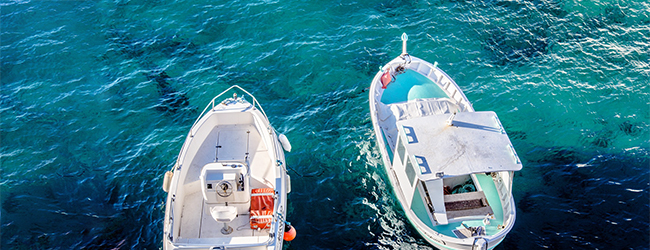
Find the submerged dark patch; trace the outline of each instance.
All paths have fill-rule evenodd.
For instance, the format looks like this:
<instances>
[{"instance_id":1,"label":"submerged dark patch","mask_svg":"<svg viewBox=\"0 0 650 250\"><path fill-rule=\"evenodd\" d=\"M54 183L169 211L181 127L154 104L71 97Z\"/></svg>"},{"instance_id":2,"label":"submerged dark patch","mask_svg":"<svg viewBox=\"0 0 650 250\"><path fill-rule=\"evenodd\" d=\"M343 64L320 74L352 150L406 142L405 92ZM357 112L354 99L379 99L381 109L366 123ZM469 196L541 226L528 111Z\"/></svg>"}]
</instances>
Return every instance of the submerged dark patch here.
<instances>
[{"instance_id":1,"label":"submerged dark patch","mask_svg":"<svg viewBox=\"0 0 650 250\"><path fill-rule=\"evenodd\" d=\"M147 77L155 82L157 87L160 94L160 104L155 107L157 111L158 110L164 112L170 112L174 113L189 106L189 100L184 93L182 93L173 88L169 81L172 78L164 71L158 73L154 73L147 76Z\"/></svg>"},{"instance_id":2,"label":"submerged dark patch","mask_svg":"<svg viewBox=\"0 0 650 250\"><path fill-rule=\"evenodd\" d=\"M484 43L484 48L492 54L493 60L496 64L503 65L511 63L523 63L532 61L535 58L543 55L547 53L550 45L550 42L545 30L543 27L534 27L530 29L522 27L515 29L506 29L501 27L497 27L493 29L486 31L487 37Z\"/></svg>"},{"instance_id":3,"label":"submerged dark patch","mask_svg":"<svg viewBox=\"0 0 650 250\"><path fill-rule=\"evenodd\" d=\"M375 75L379 70L385 64L391 60L387 54L376 49L368 49L368 52L362 54L358 56L357 60L352 60L348 62L352 67L366 75L371 77Z\"/></svg>"},{"instance_id":4,"label":"submerged dark patch","mask_svg":"<svg viewBox=\"0 0 650 250\"><path fill-rule=\"evenodd\" d=\"M387 17L396 17L405 14L409 10L413 9L414 1L412 0L398 0L394 1L386 1L377 3L375 9L383 13Z\"/></svg>"},{"instance_id":5,"label":"submerged dark patch","mask_svg":"<svg viewBox=\"0 0 650 250\"><path fill-rule=\"evenodd\" d=\"M633 248L639 244L640 239L634 235L646 233L639 229L647 222L648 206L642 203L648 200L648 186L646 181L636 181L631 173L625 173L624 169L630 169L643 176L638 180L645 179L648 173L647 167L648 159L641 160L624 155L599 155L587 160L582 160L588 164L577 164L561 165L548 161L541 160L540 170L544 180L544 184L541 188L525 193L522 198L517 201L517 208L522 212L517 214L517 223L528 227L541 228L539 241L541 245L559 247L567 244L596 245L609 245L612 240L626 239L625 248ZM594 155L586 152L574 152L578 155ZM611 230L617 232L602 234ZM594 227L594 223L599 223L599 227ZM539 204L545 204L542 210ZM620 230L627 227L631 230ZM530 168L538 164L530 164Z\"/></svg>"},{"instance_id":6,"label":"submerged dark patch","mask_svg":"<svg viewBox=\"0 0 650 250\"><path fill-rule=\"evenodd\" d=\"M156 85L159 95L159 102L155 105L154 109L161 112L170 113L176 113L181 110L186 109L190 106L189 99L186 94L177 90L172 83L175 79L170 76L153 62L148 58L157 56L168 57L180 56L182 54L194 54L197 47L194 43L186 39L174 36L159 38L155 37L144 39L135 39L124 30L110 29L106 35L107 38L120 54L130 59L135 59L137 66L149 70L153 70L149 74L145 74L148 80L153 81ZM108 59L109 53L102 56L104 60Z\"/></svg>"},{"instance_id":7,"label":"submerged dark patch","mask_svg":"<svg viewBox=\"0 0 650 250\"><path fill-rule=\"evenodd\" d=\"M538 58L545 55L549 52L550 48L558 39L554 26L568 14L563 9L561 3L551 0L537 0L533 1L494 1L482 2L483 7L509 13L518 13L515 15L508 15L516 19L508 22L515 26L508 27L488 25L485 29L480 31L479 36L482 37L484 50L491 55L490 59L497 65L516 64L529 63Z\"/></svg>"},{"instance_id":8,"label":"submerged dark patch","mask_svg":"<svg viewBox=\"0 0 650 250\"><path fill-rule=\"evenodd\" d=\"M517 201L517 208L525 212L532 212L539 208L538 204L534 199L533 195L527 192L524 196Z\"/></svg>"},{"instance_id":9,"label":"submerged dark patch","mask_svg":"<svg viewBox=\"0 0 650 250\"><path fill-rule=\"evenodd\" d=\"M554 165L565 165L572 164L583 161L587 158L586 156L572 148L552 147L554 148L537 148L527 154L528 160L532 162L547 163Z\"/></svg>"},{"instance_id":10,"label":"submerged dark patch","mask_svg":"<svg viewBox=\"0 0 650 250\"><path fill-rule=\"evenodd\" d=\"M604 136L596 136L592 142L592 146L593 145L603 148L607 148L611 143L611 141L608 137Z\"/></svg>"},{"instance_id":11,"label":"submerged dark patch","mask_svg":"<svg viewBox=\"0 0 650 250\"><path fill-rule=\"evenodd\" d=\"M527 136L526 132L522 131L509 131L508 134L510 139L513 140L526 140L527 138Z\"/></svg>"},{"instance_id":12,"label":"submerged dark patch","mask_svg":"<svg viewBox=\"0 0 650 250\"><path fill-rule=\"evenodd\" d=\"M624 121L623 123L619 124L619 129L625 133L627 135L635 136L639 135L642 131L642 126L638 125L640 124L629 122L631 121Z\"/></svg>"}]
</instances>

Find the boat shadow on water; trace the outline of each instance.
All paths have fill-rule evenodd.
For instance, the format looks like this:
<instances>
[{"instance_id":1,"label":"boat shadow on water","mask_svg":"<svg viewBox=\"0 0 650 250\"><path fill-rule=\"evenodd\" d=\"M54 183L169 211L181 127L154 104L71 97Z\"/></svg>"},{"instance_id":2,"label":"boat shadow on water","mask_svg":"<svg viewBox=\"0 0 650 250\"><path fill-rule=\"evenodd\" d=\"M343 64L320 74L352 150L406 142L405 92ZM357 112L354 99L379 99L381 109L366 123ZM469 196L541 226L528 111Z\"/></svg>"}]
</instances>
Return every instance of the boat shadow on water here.
<instances>
[{"instance_id":1,"label":"boat shadow on water","mask_svg":"<svg viewBox=\"0 0 650 250\"><path fill-rule=\"evenodd\" d=\"M610 246L615 240L620 248L633 248L647 244L647 239L635 236L648 234L641 229L647 228L649 191L646 178L650 172L647 167L650 163L649 157L639 157L632 154L603 154L571 148L543 148L539 147L528 153L526 158L528 169L518 173L517 178L524 178L528 180L525 184L519 184L520 189L514 193L517 200L518 222L514 230L536 232L532 235L518 234L512 239L504 241L505 248L521 248L525 246L522 242L535 242L535 245L556 248L572 245L579 245L600 248ZM601 225L594 228L594 224Z\"/></svg>"}]
</instances>

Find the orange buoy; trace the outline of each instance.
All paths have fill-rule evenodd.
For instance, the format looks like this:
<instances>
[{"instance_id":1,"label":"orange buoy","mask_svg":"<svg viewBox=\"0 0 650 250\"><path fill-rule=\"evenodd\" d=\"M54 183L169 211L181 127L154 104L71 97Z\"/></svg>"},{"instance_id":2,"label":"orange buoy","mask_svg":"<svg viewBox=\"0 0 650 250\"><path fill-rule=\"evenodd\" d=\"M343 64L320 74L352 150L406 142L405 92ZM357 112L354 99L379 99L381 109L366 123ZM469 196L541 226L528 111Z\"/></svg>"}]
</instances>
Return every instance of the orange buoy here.
<instances>
[{"instance_id":1,"label":"orange buoy","mask_svg":"<svg viewBox=\"0 0 650 250\"><path fill-rule=\"evenodd\" d=\"M294 227L293 227L287 222L285 225L285 227L283 239L286 241L292 241L296 236L296 231Z\"/></svg>"},{"instance_id":2,"label":"orange buoy","mask_svg":"<svg viewBox=\"0 0 650 250\"><path fill-rule=\"evenodd\" d=\"M392 82L392 77L390 73L390 69L389 69L381 76L382 88L382 89L386 89L387 85Z\"/></svg>"}]
</instances>

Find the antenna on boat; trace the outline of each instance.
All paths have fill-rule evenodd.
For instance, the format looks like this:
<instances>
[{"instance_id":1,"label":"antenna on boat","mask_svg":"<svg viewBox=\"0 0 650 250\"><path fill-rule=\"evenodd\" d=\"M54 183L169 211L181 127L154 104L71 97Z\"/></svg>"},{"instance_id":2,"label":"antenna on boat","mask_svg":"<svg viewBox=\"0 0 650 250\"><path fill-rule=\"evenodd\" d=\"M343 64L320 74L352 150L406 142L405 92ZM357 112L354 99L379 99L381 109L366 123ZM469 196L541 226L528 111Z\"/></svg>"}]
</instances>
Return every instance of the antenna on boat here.
<instances>
[{"instance_id":1,"label":"antenna on boat","mask_svg":"<svg viewBox=\"0 0 650 250\"><path fill-rule=\"evenodd\" d=\"M215 160L216 163L218 160L218 149L222 147L219 144L219 137L220 131L217 136L217 139L215 147L216 147Z\"/></svg>"},{"instance_id":2,"label":"antenna on boat","mask_svg":"<svg viewBox=\"0 0 650 250\"><path fill-rule=\"evenodd\" d=\"M403 56L408 54L407 51L407 47L408 35L405 33L403 33L401 37L401 39L403 43L402 49L402 53L401 55Z\"/></svg>"},{"instance_id":3,"label":"antenna on boat","mask_svg":"<svg viewBox=\"0 0 650 250\"><path fill-rule=\"evenodd\" d=\"M247 133L247 144L245 160L247 164L248 162L249 153L250 141L250 130L248 130Z\"/></svg>"}]
</instances>

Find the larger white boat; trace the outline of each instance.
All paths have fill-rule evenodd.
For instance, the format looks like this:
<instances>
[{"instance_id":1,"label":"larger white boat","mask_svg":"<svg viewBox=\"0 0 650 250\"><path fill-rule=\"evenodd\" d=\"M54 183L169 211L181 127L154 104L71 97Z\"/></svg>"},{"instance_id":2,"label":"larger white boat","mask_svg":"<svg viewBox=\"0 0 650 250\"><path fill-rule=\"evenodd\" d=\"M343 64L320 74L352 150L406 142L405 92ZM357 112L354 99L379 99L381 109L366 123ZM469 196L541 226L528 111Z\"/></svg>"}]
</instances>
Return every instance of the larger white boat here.
<instances>
[{"instance_id":1,"label":"larger white boat","mask_svg":"<svg viewBox=\"0 0 650 250\"><path fill-rule=\"evenodd\" d=\"M282 249L285 224L287 194L290 190L290 180L286 170L283 147L289 152L291 146L284 135L277 136L266 115L255 98L249 93L235 85L214 97L190 129L173 170L166 173L163 187L168 193L166 204L164 224L164 249ZM253 103L236 94L220 102L216 101L231 90L238 90L250 97Z\"/></svg>"},{"instance_id":2,"label":"larger white boat","mask_svg":"<svg viewBox=\"0 0 650 250\"><path fill-rule=\"evenodd\" d=\"M516 213L512 192L513 172L522 169L522 164L495 112L475 112L470 102L454 81L434 64L406 54L407 35L402 34L403 47L402 54L381 68L372 81L369 100L372 122L383 162L395 194L409 221L426 240L436 247L446 249L492 249L504 239L515 223Z\"/></svg>"}]
</instances>

